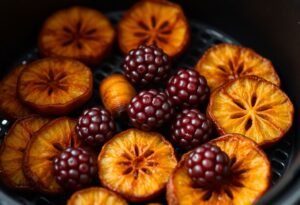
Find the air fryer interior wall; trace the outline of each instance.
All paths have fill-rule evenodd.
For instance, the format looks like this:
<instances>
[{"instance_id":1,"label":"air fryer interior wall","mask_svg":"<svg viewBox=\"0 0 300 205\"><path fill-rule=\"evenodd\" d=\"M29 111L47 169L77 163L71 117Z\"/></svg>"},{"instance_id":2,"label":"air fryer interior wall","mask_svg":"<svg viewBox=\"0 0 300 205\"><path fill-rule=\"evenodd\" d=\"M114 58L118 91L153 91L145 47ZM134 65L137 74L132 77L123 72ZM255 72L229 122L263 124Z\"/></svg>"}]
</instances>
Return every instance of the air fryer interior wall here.
<instances>
[{"instance_id":1,"label":"air fryer interior wall","mask_svg":"<svg viewBox=\"0 0 300 205\"><path fill-rule=\"evenodd\" d=\"M299 125L299 112L300 98L297 91L300 91L300 80L297 79L300 74L300 1L294 0L283 1L275 0L276 1L268 0L263 1L257 0L226 0L203 0L201 1L176 1L182 5L187 16L218 29L238 40L241 44L252 48L267 58L271 59L281 78L283 88L290 97L294 104L296 112L294 125ZM136 1L125 0L121 1L115 0L106 1L86 0L62 0L58 1L50 0L39 1L33 0L22 1L14 0L11 0L2 2L0 17L0 26L1 30L0 35L0 76L7 72L15 59L19 57L26 51L36 45L36 41L39 29L46 17L56 10L73 5L83 5L96 8L105 13L110 11L125 10ZM300 195L295 192L300 185L300 180L296 180L300 159L297 152L288 160L292 161L287 169L284 176L262 199L260 204L285 201L284 204L290 204L297 201ZM296 137L299 131L296 127L294 133L295 150L299 150L300 144Z\"/></svg>"}]
</instances>

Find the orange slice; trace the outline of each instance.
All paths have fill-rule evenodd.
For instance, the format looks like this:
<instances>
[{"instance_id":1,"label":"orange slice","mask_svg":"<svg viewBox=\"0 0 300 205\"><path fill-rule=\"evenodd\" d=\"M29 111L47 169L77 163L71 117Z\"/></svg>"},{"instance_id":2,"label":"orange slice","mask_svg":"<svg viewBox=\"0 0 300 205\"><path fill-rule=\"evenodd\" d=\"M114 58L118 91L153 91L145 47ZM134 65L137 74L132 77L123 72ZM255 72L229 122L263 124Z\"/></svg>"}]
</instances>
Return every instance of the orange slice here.
<instances>
[{"instance_id":1,"label":"orange slice","mask_svg":"<svg viewBox=\"0 0 300 205\"><path fill-rule=\"evenodd\" d=\"M98 168L100 180L104 186L118 193L122 196L130 201L138 202L147 200L154 197L163 191L170 175L177 163L173 148L170 143L163 138L159 133L151 132L146 132L136 129L129 129L115 136L103 146L98 158Z\"/></svg>"},{"instance_id":2,"label":"orange slice","mask_svg":"<svg viewBox=\"0 0 300 205\"><path fill-rule=\"evenodd\" d=\"M212 94L207 110L208 114L213 121L215 123L221 134L230 133L238 133L246 136L254 140L260 145L266 145L271 144L279 140L288 131L292 124L294 110L293 105L286 94L275 85L267 81L255 76L246 76L230 82L218 89Z\"/></svg>"},{"instance_id":3,"label":"orange slice","mask_svg":"<svg viewBox=\"0 0 300 205\"><path fill-rule=\"evenodd\" d=\"M180 6L165 0L143 0L137 2L124 16L119 23L118 28L118 39L120 48L124 53L128 53L132 49L137 48L139 45L144 44L150 45L154 44L163 49L171 58L180 55L184 51L188 44L190 37L189 26L185 16Z\"/></svg>"},{"instance_id":4,"label":"orange slice","mask_svg":"<svg viewBox=\"0 0 300 205\"><path fill-rule=\"evenodd\" d=\"M255 52L251 49L235 45L225 43L216 45L207 50L198 62L195 69L202 75L206 78L209 86L212 91L219 87L230 80L238 78L242 76L251 75L255 75L265 79L279 86L280 84L280 80L272 64L268 59L264 58Z\"/></svg>"},{"instance_id":5,"label":"orange slice","mask_svg":"<svg viewBox=\"0 0 300 205\"><path fill-rule=\"evenodd\" d=\"M231 158L231 177L228 183L224 184L217 190L208 190L201 188L195 188L192 184L192 180L189 176L185 165L185 161L190 152L184 155L171 176L167 186L167 199L169 205L187 204L208 205L247 205L254 204L267 190L270 184L271 178L271 169L270 164L265 154L259 148L256 143L249 139L248 139L241 135L235 134L229 134L213 140L210 143L217 145Z\"/></svg>"}]
</instances>

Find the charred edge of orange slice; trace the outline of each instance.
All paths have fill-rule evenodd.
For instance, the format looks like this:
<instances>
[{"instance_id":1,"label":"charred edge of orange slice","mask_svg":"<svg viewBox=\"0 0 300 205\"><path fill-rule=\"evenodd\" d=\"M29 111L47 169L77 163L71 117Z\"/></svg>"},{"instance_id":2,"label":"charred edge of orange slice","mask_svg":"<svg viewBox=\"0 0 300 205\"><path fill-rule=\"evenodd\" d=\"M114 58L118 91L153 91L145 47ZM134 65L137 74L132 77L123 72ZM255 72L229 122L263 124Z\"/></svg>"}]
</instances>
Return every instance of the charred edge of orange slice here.
<instances>
[{"instance_id":1,"label":"charred edge of orange slice","mask_svg":"<svg viewBox=\"0 0 300 205\"><path fill-rule=\"evenodd\" d=\"M17 95L21 102L26 105L31 109L43 115L63 115L67 114L86 103L91 97L93 93L93 76L92 72L89 67L88 67L79 61L71 58L65 57L47 57L49 58L45 58L37 60L27 65L25 69L23 69L19 76L17 86ZM56 104L42 105L36 104L33 102L29 102L22 99L22 95L20 90L20 80L23 73L28 69L29 69L29 66L33 66L41 61L53 60L51 59L57 60L66 61L64 60L73 61L79 63L85 66L89 71L89 83L90 81L89 88L85 93L79 96L78 96L68 103L60 104Z\"/></svg>"},{"instance_id":2,"label":"charred edge of orange slice","mask_svg":"<svg viewBox=\"0 0 300 205\"><path fill-rule=\"evenodd\" d=\"M121 44L121 37L119 34L121 31L120 26L123 21L128 18L132 10L133 10L140 7L140 6L146 2L150 2L157 3L164 5L171 6L179 10L182 15L180 15L180 18L184 21L186 26L187 26L187 35L185 35L184 43L182 47L180 52L177 53L173 56L168 55L170 59L173 59L178 57L184 53L188 47L191 39L190 36L191 31L190 26L182 8L180 5L167 0L140 0L140 1L134 4L122 17L117 26L117 33L118 43L119 47L122 52L122 53L127 54L132 48L129 49L125 47L125 46ZM135 46L138 47L139 45Z\"/></svg>"},{"instance_id":3,"label":"charred edge of orange slice","mask_svg":"<svg viewBox=\"0 0 300 205\"><path fill-rule=\"evenodd\" d=\"M111 191L105 188L99 187L88 187L90 188L83 189L76 192L72 194L72 195L69 199L67 203L67 205L75 205L76 198L81 197L81 196L84 197L83 195L90 192L97 192L97 193L101 192L105 192L110 195L119 199L121 203L115 205L127 205L126 199L125 201L121 196L120 196L114 192ZM81 204L84 205L86 204ZM105 202L104 204L106 204ZM86 205L88 205L87 203ZM100 204L100 201L99 202Z\"/></svg>"},{"instance_id":4,"label":"charred edge of orange slice","mask_svg":"<svg viewBox=\"0 0 300 205\"><path fill-rule=\"evenodd\" d=\"M262 56L255 51L251 48L245 47L239 45L227 43L222 43L215 45L206 50L204 54L201 57L196 64L195 68L201 75L201 71L200 69L203 65L207 57L210 53L214 53L214 51L221 49L228 46L240 50L246 50L250 52L258 57L262 59L270 65L270 69L274 75L275 79L276 79L276 83L274 82L270 82L272 83L279 87L280 87L281 83L280 79L274 67L272 62L268 59ZM232 81L232 80L228 80L220 86L218 88L222 86L228 82ZM248 76L252 76L254 75L250 75ZM216 87L215 90L217 89ZM232 79L234 80L236 79Z\"/></svg>"},{"instance_id":5,"label":"charred edge of orange slice","mask_svg":"<svg viewBox=\"0 0 300 205\"><path fill-rule=\"evenodd\" d=\"M75 119L67 117L61 117L53 120L48 123L41 129L39 131L35 132L33 136L30 140L26 148L23 163L23 170L25 175L29 180L31 184L34 184L36 190L37 190L48 195L60 195L65 193L64 189L61 186L60 189L56 192L52 192L48 189L42 185L42 184L38 177L33 173L28 165L29 155L28 157L29 151L34 141L38 138L40 133L44 131L44 129L54 126L52 125L61 121L67 120L76 121ZM82 145L80 144L75 147L79 147ZM74 138L74 136L70 136L73 138ZM74 140L75 139L71 140L74 141ZM53 170L48 170L51 171Z\"/></svg>"},{"instance_id":6,"label":"charred edge of orange slice","mask_svg":"<svg viewBox=\"0 0 300 205\"><path fill-rule=\"evenodd\" d=\"M292 115L292 119L294 119L294 108L293 104L288 95L284 92L276 85L271 82L257 76L251 75L247 76L244 76L227 82L213 91L210 97L206 112L207 117L213 122L214 126L219 134L222 135L230 134L225 132L224 128L218 123L215 122L217 121L215 118L211 113L214 96L218 94L221 90L225 90L226 87L229 86L236 81L240 80L241 79L252 79L262 81L269 84L278 89L282 92L288 100L291 106L292 110L291 115ZM273 139L273 140L266 141L265 143L257 145L263 148L267 148L277 142L284 137L287 132L289 131L293 124L293 120L292 120L287 129L283 132L278 137ZM250 140L253 140L248 137L246 137Z\"/></svg>"},{"instance_id":7,"label":"charred edge of orange slice","mask_svg":"<svg viewBox=\"0 0 300 205\"><path fill-rule=\"evenodd\" d=\"M28 182L28 185L26 186L19 186L17 187L13 186L11 181L9 177L7 177L5 173L3 171L3 166L1 162L0 165L0 178L3 183L9 188L18 191L27 192L31 192L35 190L35 184L24 174ZM1 156L4 151L5 147L4 145L6 144L7 138L6 136L9 136L16 126L21 122L25 120L29 120L36 117L41 117L38 115L32 114L32 115L17 119L14 123L10 128L8 132L5 136L1 144L0 149L0 154ZM40 129L48 124L49 123L45 123ZM24 162L25 155L24 153L23 160ZM24 173L24 170L23 171Z\"/></svg>"}]
</instances>

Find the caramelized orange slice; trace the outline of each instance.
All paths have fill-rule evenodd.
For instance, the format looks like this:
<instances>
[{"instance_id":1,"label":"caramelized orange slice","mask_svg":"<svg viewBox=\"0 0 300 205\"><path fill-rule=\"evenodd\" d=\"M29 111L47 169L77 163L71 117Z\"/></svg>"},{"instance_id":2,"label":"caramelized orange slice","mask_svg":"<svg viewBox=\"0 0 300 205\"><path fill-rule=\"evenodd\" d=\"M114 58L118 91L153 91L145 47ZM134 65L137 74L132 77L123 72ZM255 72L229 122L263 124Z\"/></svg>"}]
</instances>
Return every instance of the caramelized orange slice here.
<instances>
[{"instance_id":1,"label":"caramelized orange slice","mask_svg":"<svg viewBox=\"0 0 300 205\"><path fill-rule=\"evenodd\" d=\"M132 49L136 48L141 44L145 44L149 45L154 44L161 48L171 57L178 56L184 51L188 44L190 38L189 27L185 16L180 6L165 0L143 0L136 3L124 16L119 23L118 28L118 39L120 48L124 53L128 53Z\"/></svg>"},{"instance_id":2,"label":"caramelized orange slice","mask_svg":"<svg viewBox=\"0 0 300 205\"><path fill-rule=\"evenodd\" d=\"M191 178L189 176L185 165L185 161L189 153L185 154L172 174L167 186L167 199L169 205L187 204L208 205L249 205L255 203L268 189L271 179L271 171L270 164L265 154L259 148L255 142L237 134L228 134L211 141L210 143L217 145L231 158L231 177L229 181L221 186L218 190L207 190L203 188L197 188L193 187Z\"/></svg>"},{"instance_id":3,"label":"caramelized orange slice","mask_svg":"<svg viewBox=\"0 0 300 205\"><path fill-rule=\"evenodd\" d=\"M90 187L92 188L87 188L76 192L72 195L67 204L68 205L127 205L127 202L122 198L113 192L108 190L104 188L96 187Z\"/></svg>"},{"instance_id":4,"label":"caramelized orange slice","mask_svg":"<svg viewBox=\"0 0 300 205\"><path fill-rule=\"evenodd\" d=\"M241 76L251 75L255 75L260 77L273 83L279 86L280 84L280 80L272 64L268 59L264 58L255 52L251 49L235 45L229 44L218 44L208 49L198 62L196 66L196 70L207 79L208 84L211 90L212 91L230 80L235 79Z\"/></svg>"},{"instance_id":5,"label":"caramelized orange slice","mask_svg":"<svg viewBox=\"0 0 300 205\"><path fill-rule=\"evenodd\" d=\"M246 76L228 83L215 91L212 95L207 110L209 115L219 130L221 134L230 133L238 133L246 136L254 140L260 145L264 145L271 144L279 140L288 131L292 124L294 109L292 104L287 95L275 85L267 81L255 76Z\"/></svg>"},{"instance_id":6,"label":"caramelized orange slice","mask_svg":"<svg viewBox=\"0 0 300 205\"><path fill-rule=\"evenodd\" d=\"M22 118L31 114L32 112L31 110L21 103L17 96L17 84L18 78L22 70L24 69L25 65L20 65L11 71L8 75L4 77L0 83L0 91L1 95L0 102L0 110L1 114L2 114L9 118L15 119Z\"/></svg>"},{"instance_id":7,"label":"caramelized orange slice","mask_svg":"<svg viewBox=\"0 0 300 205\"><path fill-rule=\"evenodd\" d=\"M30 141L26 149L24 161L24 171L26 176L35 184L38 189L43 192L52 194L64 192L62 188L58 183L57 185L56 179L53 173L53 161L55 157L68 147L80 147L80 142L75 132L76 121L68 118L63 117L52 121L43 127L36 133L34 135Z\"/></svg>"},{"instance_id":8,"label":"caramelized orange slice","mask_svg":"<svg viewBox=\"0 0 300 205\"><path fill-rule=\"evenodd\" d=\"M1 145L0 152L0 172L1 180L8 186L12 188L20 189L25 190L29 190L33 189L28 179L24 176L23 169L22 170L23 164L24 152L27 145L33 134L37 131L50 120L43 118L35 116L30 117L18 120L13 124Z\"/></svg>"},{"instance_id":9,"label":"caramelized orange slice","mask_svg":"<svg viewBox=\"0 0 300 205\"><path fill-rule=\"evenodd\" d=\"M30 64L24 69L20 75L17 89L20 99L26 104L34 110L42 114L59 115L67 114L80 106L88 100L92 96L93 78L90 69L78 61L69 59L59 58L47 58L38 60Z\"/></svg>"},{"instance_id":10,"label":"caramelized orange slice","mask_svg":"<svg viewBox=\"0 0 300 205\"><path fill-rule=\"evenodd\" d=\"M98 158L98 168L100 180L104 186L118 193L128 200L138 202L153 198L163 190L172 171L177 163L173 148L170 143L163 138L159 133L151 132L146 132L136 129L129 129L115 136L103 146Z\"/></svg>"},{"instance_id":11,"label":"caramelized orange slice","mask_svg":"<svg viewBox=\"0 0 300 205\"><path fill-rule=\"evenodd\" d=\"M97 64L108 54L113 44L115 32L109 21L103 14L98 11L93 9L76 6L56 12L52 16L48 18L44 24L39 37L39 51L45 56L60 56L74 58L88 64Z\"/></svg>"}]
</instances>

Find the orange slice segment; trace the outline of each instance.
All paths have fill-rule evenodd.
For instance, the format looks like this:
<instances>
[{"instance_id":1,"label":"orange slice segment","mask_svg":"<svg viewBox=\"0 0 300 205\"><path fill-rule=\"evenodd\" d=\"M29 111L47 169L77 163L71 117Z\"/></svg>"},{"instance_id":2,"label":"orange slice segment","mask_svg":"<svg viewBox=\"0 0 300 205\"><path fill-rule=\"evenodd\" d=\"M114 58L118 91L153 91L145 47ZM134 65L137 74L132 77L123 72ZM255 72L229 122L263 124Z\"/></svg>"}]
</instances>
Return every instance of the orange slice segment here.
<instances>
[{"instance_id":1,"label":"orange slice segment","mask_svg":"<svg viewBox=\"0 0 300 205\"><path fill-rule=\"evenodd\" d=\"M279 140L288 131L292 124L294 109L292 104L287 95L275 85L267 81L255 76L246 76L228 83L215 91L212 95L207 109L209 115L222 134L229 133L238 133L246 136L254 140L260 145L266 145L271 144Z\"/></svg>"},{"instance_id":2,"label":"orange slice segment","mask_svg":"<svg viewBox=\"0 0 300 205\"><path fill-rule=\"evenodd\" d=\"M33 113L32 112L32 111L24 105L20 101L17 96L17 84L18 78L20 74L25 67L25 65L20 65L14 69L4 77L0 83L0 92L2 96L1 95L0 102L0 112L5 116L9 118L16 119L25 117Z\"/></svg>"},{"instance_id":3,"label":"orange slice segment","mask_svg":"<svg viewBox=\"0 0 300 205\"><path fill-rule=\"evenodd\" d=\"M23 168L23 164L24 152L27 145L33 134L46 124L50 120L40 117L34 116L18 120L13 124L1 145L0 152L0 172L1 180L8 186L12 188L20 189L25 190L29 190L33 189L33 188L28 179L24 175Z\"/></svg>"},{"instance_id":4,"label":"orange slice segment","mask_svg":"<svg viewBox=\"0 0 300 205\"><path fill-rule=\"evenodd\" d=\"M76 6L56 12L52 16L48 18L44 24L39 37L39 51L45 56L60 56L74 58L88 64L97 64L104 58L112 47L115 34L114 30L108 19L104 15L98 11L93 9Z\"/></svg>"},{"instance_id":5,"label":"orange slice segment","mask_svg":"<svg viewBox=\"0 0 300 205\"><path fill-rule=\"evenodd\" d=\"M235 79L241 76L250 75L255 75L265 79L279 86L280 84L280 80L271 62L258 54L251 49L235 45L229 44L218 44L208 49L198 62L195 69L202 75L206 78L209 86L212 91L219 87L230 80Z\"/></svg>"},{"instance_id":6,"label":"orange slice segment","mask_svg":"<svg viewBox=\"0 0 300 205\"><path fill-rule=\"evenodd\" d=\"M141 44L145 44L149 45L154 44L163 49L171 58L180 55L184 51L188 44L190 37L189 27L185 16L180 6L165 0L143 0L136 3L124 16L119 23L118 28L118 39L120 48L124 53L128 53L132 49L137 48Z\"/></svg>"},{"instance_id":7,"label":"orange slice segment","mask_svg":"<svg viewBox=\"0 0 300 205\"><path fill-rule=\"evenodd\" d=\"M26 149L24 161L24 171L26 176L31 179L39 190L46 193L54 194L64 192L61 186L57 184L56 179L53 173L53 161L55 157L68 147L80 147L80 142L75 132L76 121L68 118L62 117L63 118L58 118L50 122L42 128L36 133L34 135L30 141Z\"/></svg>"},{"instance_id":8,"label":"orange slice segment","mask_svg":"<svg viewBox=\"0 0 300 205\"><path fill-rule=\"evenodd\" d=\"M85 189L75 192L68 201L67 205L127 205L127 202L122 198L113 192L110 191L104 188L96 187L93 187Z\"/></svg>"},{"instance_id":9,"label":"orange slice segment","mask_svg":"<svg viewBox=\"0 0 300 205\"><path fill-rule=\"evenodd\" d=\"M210 143L217 145L231 158L231 171L232 175L231 178L227 184L223 184L218 190L208 190L201 188L196 188L192 186L192 181L188 174L187 169L184 164L189 153L184 155L171 176L167 186L167 199L169 205L187 204L208 205L249 205L255 203L268 189L271 179L271 171L270 164L265 154L259 148L256 143L249 139L248 139L241 135L235 134L228 134L211 141Z\"/></svg>"},{"instance_id":10,"label":"orange slice segment","mask_svg":"<svg viewBox=\"0 0 300 205\"><path fill-rule=\"evenodd\" d=\"M69 59L59 58L47 58L38 60L28 65L22 72L19 78L17 91L21 100L33 109L42 114L61 115L67 114L80 106L90 98L92 94L93 82L92 73L88 67L78 61Z\"/></svg>"},{"instance_id":11,"label":"orange slice segment","mask_svg":"<svg viewBox=\"0 0 300 205\"><path fill-rule=\"evenodd\" d=\"M98 157L98 168L100 180L104 186L118 193L128 200L137 202L146 200L154 197L158 194L162 192L173 169L177 163L173 148L170 143L163 138L159 133L150 132L146 132L136 129L130 129L116 135L108 142L104 145Z\"/></svg>"}]
</instances>

